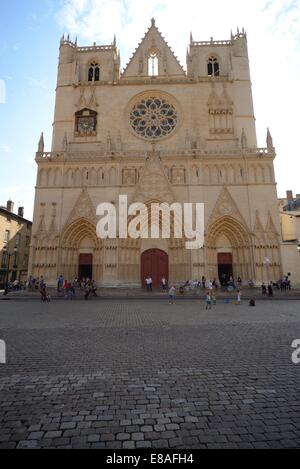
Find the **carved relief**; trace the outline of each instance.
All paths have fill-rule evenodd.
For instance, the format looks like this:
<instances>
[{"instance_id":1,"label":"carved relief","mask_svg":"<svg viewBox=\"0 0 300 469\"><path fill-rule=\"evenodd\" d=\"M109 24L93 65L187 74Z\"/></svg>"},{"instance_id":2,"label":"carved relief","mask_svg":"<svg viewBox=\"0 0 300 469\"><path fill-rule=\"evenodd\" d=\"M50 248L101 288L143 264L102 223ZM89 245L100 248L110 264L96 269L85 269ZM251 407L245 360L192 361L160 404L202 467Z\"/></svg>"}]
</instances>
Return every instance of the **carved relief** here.
<instances>
[{"instance_id":1,"label":"carved relief","mask_svg":"<svg viewBox=\"0 0 300 469\"><path fill-rule=\"evenodd\" d=\"M122 181L123 185L134 185L136 184L137 174L137 170L135 169L123 169L122 174Z\"/></svg>"},{"instance_id":2,"label":"carved relief","mask_svg":"<svg viewBox=\"0 0 300 469\"><path fill-rule=\"evenodd\" d=\"M185 184L185 169L183 168L172 168L171 173L172 171L172 183L175 184Z\"/></svg>"}]
</instances>

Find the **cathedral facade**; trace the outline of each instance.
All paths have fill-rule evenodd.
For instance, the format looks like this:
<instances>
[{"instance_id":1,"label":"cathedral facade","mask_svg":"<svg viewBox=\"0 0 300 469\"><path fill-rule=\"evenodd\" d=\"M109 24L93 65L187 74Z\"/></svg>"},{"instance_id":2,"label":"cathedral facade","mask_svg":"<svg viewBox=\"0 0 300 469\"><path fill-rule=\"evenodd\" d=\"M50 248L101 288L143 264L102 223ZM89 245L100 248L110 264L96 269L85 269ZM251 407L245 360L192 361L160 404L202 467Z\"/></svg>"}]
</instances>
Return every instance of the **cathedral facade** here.
<instances>
[{"instance_id":1,"label":"cathedral facade","mask_svg":"<svg viewBox=\"0 0 300 469\"><path fill-rule=\"evenodd\" d=\"M55 284L60 273L70 280L77 276L94 278L100 286L137 285L143 284L145 276L151 274L156 285L164 275L172 282L182 282L188 279L241 277L246 282L251 279L255 282L278 280L282 275L280 227L273 162L276 155L269 130L265 148L259 148L257 144L246 35L245 31L239 31L228 40L195 42L191 34L185 71L153 21L124 70L120 71L120 56L115 41L110 45L83 47L65 37L61 38L52 144L51 151L45 152L43 135L39 142L36 162L38 167L29 273L37 277L43 274L48 284ZM120 195L127 195L129 203L142 202L148 206L154 202L205 203L205 241L202 249L186 250L185 240L172 236L168 239L99 239L96 234L98 203L107 202L117 205Z\"/></svg>"}]
</instances>

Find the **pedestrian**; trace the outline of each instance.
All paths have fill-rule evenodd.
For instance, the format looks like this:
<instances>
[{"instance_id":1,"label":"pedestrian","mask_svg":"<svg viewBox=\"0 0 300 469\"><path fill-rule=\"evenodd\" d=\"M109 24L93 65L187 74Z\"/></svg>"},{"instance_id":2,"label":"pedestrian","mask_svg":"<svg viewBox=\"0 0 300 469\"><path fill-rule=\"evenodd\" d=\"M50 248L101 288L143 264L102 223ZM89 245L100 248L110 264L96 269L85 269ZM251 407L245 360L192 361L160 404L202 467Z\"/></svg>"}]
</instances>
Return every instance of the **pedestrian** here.
<instances>
[{"instance_id":1,"label":"pedestrian","mask_svg":"<svg viewBox=\"0 0 300 469\"><path fill-rule=\"evenodd\" d=\"M50 297L47 292L46 284L44 283L43 282L41 289L40 287L41 301L44 302L50 302Z\"/></svg>"},{"instance_id":2,"label":"pedestrian","mask_svg":"<svg viewBox=\"0 0 300 469\"><path fill-rule=\"evenodd\" d=\"M97 292L97 285L94 279L91 284L91 292L95 298L96 297L98 296L96 292Z\"/></svg>"},{"instance_id":3,"label":"pedestrian","mask_svg":"<svg viewBox=\"0 0 300 469\"><path fill-rule=\"evenodd\" d=\"M205 289L206 285L206 277L204 276L202 276L202 281L201 279L202 284L202 288Z\"/></svg>"},{"instance_id":4,"label":"pedestrian","mask_svg":"<svg viewBox=\"0 0 300 469\"><path fill-rule=\"evenodd\" d=\"M163 276L161 280L161 283L163 291L165 291L167 288L167 281L165 277Z\"/></svg>"},{"instance_id":5,"label":"pedestrian","mask_svg":"<svg viewBox=\"0 0 300 469\"><path fill-rule=\"evenodd\" d=\"M60 275L57 281L57 292L60 293L62 291L64 283L64 279L63 275Z\"/></svg>"},{"instance_id":6,"label":"pedestrian","mask_svg":"<svg viewBox=\"0 0 300 469\"><path fill-rule=\"evenodd\" d=\"M88 300L91 292L91 287L89 283L86 283L85 289L85 293L84 298L86 300Z\"/></svg>"},{"instance_id":7,"label":"pedestrian","mask_svg":"<svg viewBox=\"0 0 300 469\"><path fill-rule=\"evenodd\" d=\"M268 286L268 294L269 296L273 296L273 288L271 282L270 283Z\"/></svg>"},{"instance_id":8,"label":"pedestrian","mask_svg":"<svg viewBox=\"0 0 300 469\"><path fill-rule=\"evenodd\" d=\"M212 300L210 291L208 291L206 297L206 310L209 309L211 310L212 308Z\"/></svg>"},{"instance_id":9,"label":"pedestrian","mask_svg":"<svg viewBox=\"0 0 300 469\"><path fill-rule=\"evenodd\" d=\"M216 296L215 292L212 292L211 298L212 300L212 305L215 306L216 306Z\"/></svg>"},{"instance_id":10,"label":"pedestrian","mask_svg":"<svg viewBox=\"0 0 300 469\"><path fill-rule=\"evenodd\" d=\"M175 302L176 288L173 284L169 290L169 304L174 304Z\"/></svg>"},{"instance_id":11,"label":"pedestrian","mask_svg":"<svg viewBox=\"0 0 300 469\"><path fill-rule=\"evenodd\" d=\"M241 305L241 298L242 294L241 290L238 290L237 295L237 305Z\"/></svg>"}]
</instances>

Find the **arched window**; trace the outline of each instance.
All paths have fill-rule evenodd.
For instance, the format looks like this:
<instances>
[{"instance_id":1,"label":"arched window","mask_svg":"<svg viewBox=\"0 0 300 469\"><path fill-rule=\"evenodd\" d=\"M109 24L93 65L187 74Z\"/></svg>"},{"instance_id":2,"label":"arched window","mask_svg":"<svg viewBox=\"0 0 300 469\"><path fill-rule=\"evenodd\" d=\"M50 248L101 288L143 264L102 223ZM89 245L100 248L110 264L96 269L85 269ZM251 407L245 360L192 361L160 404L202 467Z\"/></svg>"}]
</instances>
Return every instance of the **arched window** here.
<instances>
[{"instance_id":1,"label":"arched window","mask_svg":"<svg viewBox=\"0 0 300 469\"><path fill-rule=\"evenodd\" d=\"M151 52L148 61L148 75L151 76L158 76L158 57L156 52Z\"/></svg>"},{"instance_id":2,"label":"arched window","mask_svg":"<svg viewBox=\"0 0 300 469\"><path fill-rule=\"evenodd\" d=\"M88 73L88 81L90 82L95 81L99 81L100 79L100 68L98 64L99 63L93 62L90 65Z\"/></svg>"},{"instance_id":3,"label":"arched window","mask_svg":"<svg viewBox=\"0 0 300 469\"><path fill-rule=\"evenodd\" d=\"M208 63L208 76L219 76L220 74L218 59L217 58L212 56L212 57L209 58Z\"/></svg>"}]
</instances>

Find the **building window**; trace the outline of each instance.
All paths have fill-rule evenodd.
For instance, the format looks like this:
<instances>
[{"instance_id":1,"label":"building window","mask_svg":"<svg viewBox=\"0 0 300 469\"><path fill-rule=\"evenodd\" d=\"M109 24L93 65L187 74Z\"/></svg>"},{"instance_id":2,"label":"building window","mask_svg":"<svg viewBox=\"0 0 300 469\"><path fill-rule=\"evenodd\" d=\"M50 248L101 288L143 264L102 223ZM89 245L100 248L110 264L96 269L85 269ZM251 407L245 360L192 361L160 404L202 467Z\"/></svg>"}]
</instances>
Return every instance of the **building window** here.
<instances>
[{"instance_id":1,"label":"building window","mask_svg":"<svg viewBox=\"0 0 300 469\"><path fill-rule=\"evenodd\" d=\"M23 259L23 263L22 266L25 270L27 268L28 262L28 257L26 254Z\"/></svg>"},{"instance_id":2,"label":"building window","mask_svg":"<svg viewBox=\"0 0 300 469\"><path fill-rule=\"evenodd\" d=\"M215 57L210 57L208 61L208 76L218 76L220 75L219 64L218 59Z\"/></svg>"},{"instance_id":3,"label":"building window","mask_svg":"<svg viewBox=\"0 0 300 469\"><path fill-rule=\"evenodd\" d=\"M98 81L100 80L100 68L98 64L99 63L93 62L90 65L88 73L88 80L89 82Z\"/></svg>"},{"instance_id":4,"label":"building window","mask_svg":"<svg viewBox=\"0 0 300 469\"><path fill-rule=\"evenodd\" d=\"M18 247L20 243L21 236L20 233L17 233L15 239L15 246Z\"/></svg>"},{"instance_id":5,"label":"building window","mask_svg":"<svg viewBox=\"0 0 300 469\"><path fill-rule=\"evenodd\" d=\"M2 260L1 267L3 268L7 267L8 261L8 252L3 252L2 256Z\"/></svg>"},{"instance_id":6,"label":"building window","mask_svg":"<svg viewBox=\"0 0 300 469\"><path fill-rule=\"evenodd\" d=\"M158 76L158 57L156 52L152 52L149 57L148 62L148 75L151 76Z\"/></svg>"},{"instance_id":7,"label":"building window","mask_svg":"<svg viewBox=\"0 0 300 469\"><path fill-rule=\"evenodd\" d=\"M4 235L4 243L8 243L10 238L10 232L9 230L5 230Z\"/></svg>"},{"instance_id":8,"label":"building window","mask_svg":"<svg viewBox=\"0 0 300 469\"><path fill-rule=\"evenodd\" d=\"M97 120L97 113L94 111L88 109L84 109L80 111L78 111L75 115L75 136L95 136L96 134Z\"/></svg>"}]
</instances>

